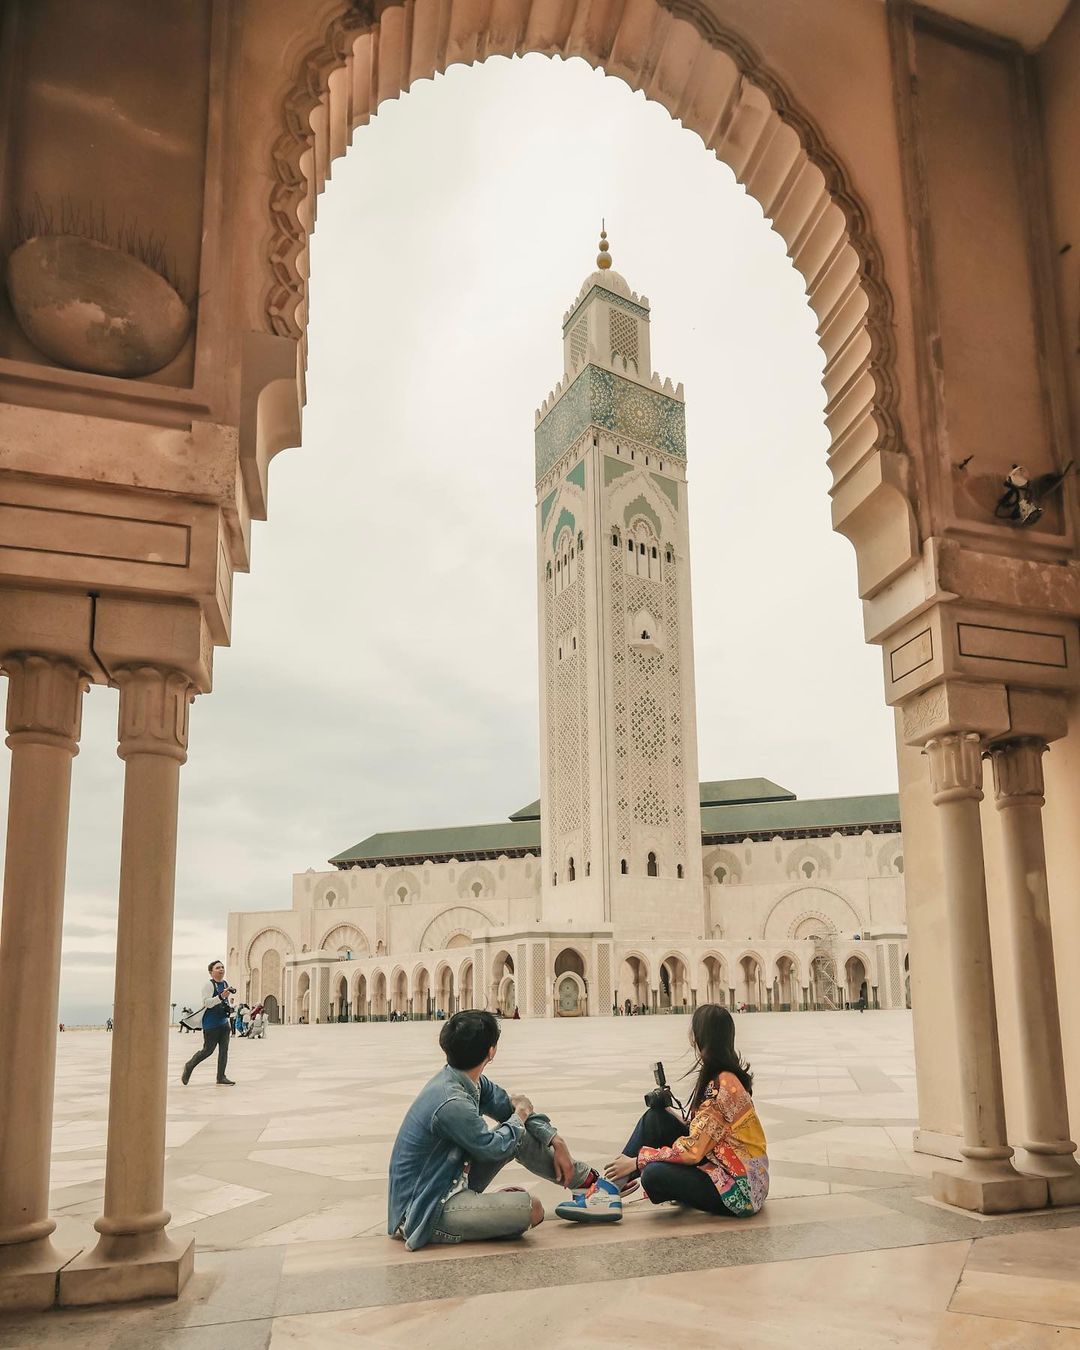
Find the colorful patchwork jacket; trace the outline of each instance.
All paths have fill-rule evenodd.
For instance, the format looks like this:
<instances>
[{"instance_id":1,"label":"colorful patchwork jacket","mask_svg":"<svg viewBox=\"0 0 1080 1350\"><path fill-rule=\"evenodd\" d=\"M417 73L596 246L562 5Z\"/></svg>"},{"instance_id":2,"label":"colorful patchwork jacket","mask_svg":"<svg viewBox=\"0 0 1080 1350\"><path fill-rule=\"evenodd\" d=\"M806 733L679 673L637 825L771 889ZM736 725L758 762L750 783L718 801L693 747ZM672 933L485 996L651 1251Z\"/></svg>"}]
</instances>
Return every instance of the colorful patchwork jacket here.
<instances>
[{"instance_id":1,"label":"colorful patchwork jacket","mask_svg":"<svg viewBox=\"0 0 1080 1350\"><path fill-rule=\"evenodd\" d=\"M639 1170L650 1162L669 1162L700 1166L712 1180L726 1208L735 1215L750 1215L759 1211L768 1193L768 1162L765 1136L749 1094L735 1075L724 1071L707 1087L704 1099L692 1116L688 1135L678 1139L670 1146L641 1148L638 1157Z\"/></svg>"}]
</instances>

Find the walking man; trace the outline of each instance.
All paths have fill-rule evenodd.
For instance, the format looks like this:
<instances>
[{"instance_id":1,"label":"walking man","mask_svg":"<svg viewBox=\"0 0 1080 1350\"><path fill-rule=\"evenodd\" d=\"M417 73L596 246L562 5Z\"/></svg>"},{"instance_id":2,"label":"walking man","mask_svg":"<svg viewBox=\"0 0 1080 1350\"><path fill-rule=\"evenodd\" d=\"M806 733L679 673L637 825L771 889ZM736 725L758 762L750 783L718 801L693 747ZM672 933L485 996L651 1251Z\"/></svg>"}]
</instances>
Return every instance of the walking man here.
<instances>
[{"instance_id":1,"label":"walking man","mask_svg":"<svg viewBox=\"0 0 1080 1350\"><path fill-rule=\"evenodd\" d=\"M229 995L236 992L226 983L224 963L217 959L209 964L208 970L210 978L203 991L203 999L200 1007L182 1021L193 1030L201 1025L204 1041L203 1048L189 1059L184 1067L181 1081L186 1086L194 1068L217 1050L217 1084L222 1085L235 1085L226 1075L226 1070L231 1032Z\"/></svg>"}]
</instances>

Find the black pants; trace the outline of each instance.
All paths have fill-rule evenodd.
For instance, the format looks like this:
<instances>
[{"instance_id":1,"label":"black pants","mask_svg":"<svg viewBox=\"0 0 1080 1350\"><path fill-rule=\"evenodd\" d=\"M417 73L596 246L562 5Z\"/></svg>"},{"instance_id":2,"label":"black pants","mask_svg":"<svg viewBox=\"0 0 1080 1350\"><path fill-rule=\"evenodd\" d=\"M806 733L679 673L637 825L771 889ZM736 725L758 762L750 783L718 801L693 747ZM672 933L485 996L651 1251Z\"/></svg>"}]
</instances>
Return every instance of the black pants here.
<instances>
[{"instance_id":1,"label":"black pants","mask_svg":"<svg viewBox=\"0 0 1080 1350\"><path fill-rule=\"evenodd\" d=\"M204 1047L191 1057L184 1068L189 1076L194 1067L212 1055L216 1047L218 1053L217 1076L218 1082L226 1078L226 1071L231 1031L230 1024L226 1022L220 1026L203 1030Z\"/></svg>"},{"instance_id":2,"label":"black pants","mask_svg":"<svg viewBox=\"0 0 1080 1350\"><path fill-rule=\"evenodd\" d=\"M674 1201L708 1213L729 1214L710 1178L700 1167L682 1163L650 1162L641 1171L641 1184L648 1198L655 1204ZM625 1155L635 1158L641 1147L665 1147L687 1134L687 1127L672 1113L662 1108L650 1107L640 1119L623 1150Z\"/></svg>"}]
</instances>

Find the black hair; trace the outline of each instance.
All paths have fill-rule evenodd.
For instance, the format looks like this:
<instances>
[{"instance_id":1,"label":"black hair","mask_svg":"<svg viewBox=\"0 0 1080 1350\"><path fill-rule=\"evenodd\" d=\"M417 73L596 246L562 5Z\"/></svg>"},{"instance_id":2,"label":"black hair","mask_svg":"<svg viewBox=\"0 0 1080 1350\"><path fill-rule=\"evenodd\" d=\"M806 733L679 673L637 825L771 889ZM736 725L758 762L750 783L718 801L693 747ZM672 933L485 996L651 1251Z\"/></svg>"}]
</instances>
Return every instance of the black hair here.
<instances>
[{"instance_id":1,"label":"black hair","mask_svg":"<svg viewBox=\"0 0 1080 1350\"><path fill-rule=\"evenodd\" d=\"M500 1036L500 1026L495 1016L488 1011L466 1010L452 1015L444 1024L440 1032L439 1043L446 1056L448 1064L455 1069L467 1071L475 1068L486 1060L492 1047L496 1045Z\"/></svg>"},{"instance_id":2,"label":"black hair","mask_svg":"<svg viewBox=\"0 0 1080 1350\"><path fill-rule=\"evenodd\" d=\"M696 1009L692 1017L690 1037L691 1043L697 1054L698 1076L690 1102L690 1110L696 1110L704 1099L708 1085L725 1071L733 1074L740 1082L747 1092L752 1094L753 1076L749 1066L735 1047L735 1027L734 1020L727 1008L718 1004L703 1004Z\"/></svg>"},{"instance_id":3,"label":"black hair","mask_svg":"<svg viewBox=\"0 0 1080 1350\"><path fill-rule=\"evenodd\" d=\"M224 969L224 962L219 959L215 959L208 964L208 972L211 972L215 965L221 964Z\"/></svg>"}]
</instances>

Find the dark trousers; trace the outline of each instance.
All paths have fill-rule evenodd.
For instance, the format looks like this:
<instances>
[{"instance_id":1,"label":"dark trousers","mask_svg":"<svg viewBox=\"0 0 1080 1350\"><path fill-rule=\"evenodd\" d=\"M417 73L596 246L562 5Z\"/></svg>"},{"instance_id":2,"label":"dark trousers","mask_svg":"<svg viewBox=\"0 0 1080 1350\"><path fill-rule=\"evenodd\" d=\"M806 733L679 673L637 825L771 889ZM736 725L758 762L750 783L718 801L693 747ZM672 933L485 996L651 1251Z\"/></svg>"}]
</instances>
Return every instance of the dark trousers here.
<instances>
[{"instance_id":1,"label":"dark trousers","mask_svg":"<svg viewBox=\"0 0 1080 1350\"><path fill-rule=\"evenodd\" d=\"M700 1167L684 1163L650 1162L641 1171L641 1184L648 1198L655 1204L674 1201L708 1213L721 1214L728 1213L711 1179ZM642 1116L623 1149L625 1155L635 1157L642 1147L665 1147L687 1134L687 1126L672 1113L662 1108L650 1107Z\"/></svg>"},{"instance_id":2,"label":"dark trousers","mask_svg":"<svg viewBox=\"0 0 1080 1350\"><path fill-rule=\"evenodd\" d=\"M203 1048L190 1058L185 1067L185 1071L189 1074L201 1062L211 1056L216 1048L218 1053L217 1078L219 1082L226 1077L226 1071L231 1031L229 1023L225 1023L218 1027L203 1029Z\"/></svg>"}]
</instances>

